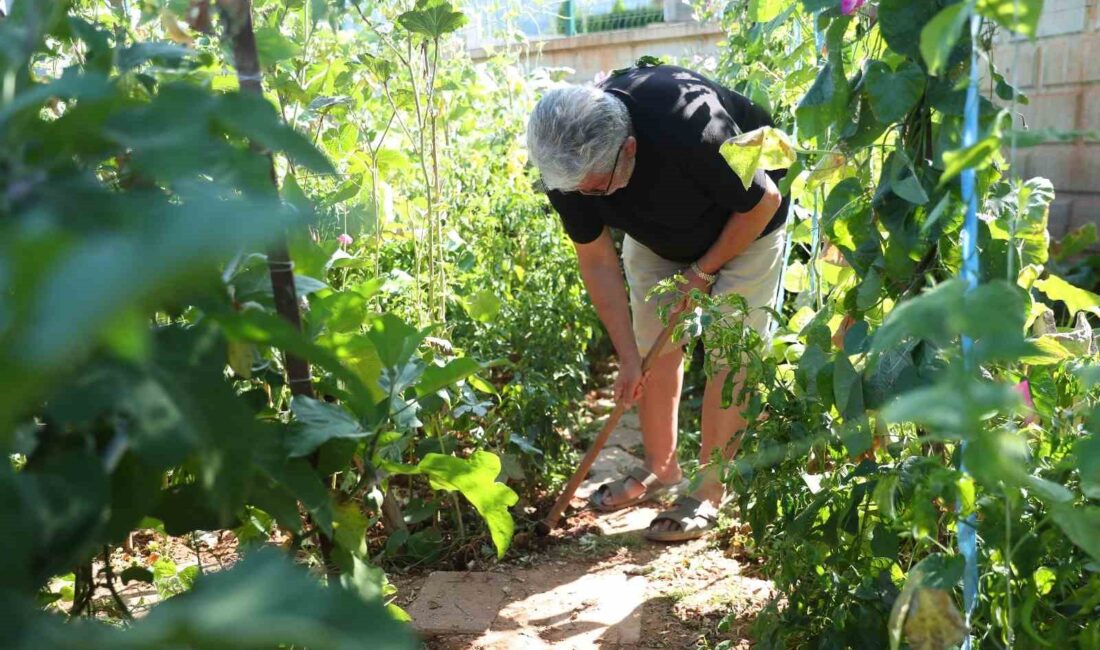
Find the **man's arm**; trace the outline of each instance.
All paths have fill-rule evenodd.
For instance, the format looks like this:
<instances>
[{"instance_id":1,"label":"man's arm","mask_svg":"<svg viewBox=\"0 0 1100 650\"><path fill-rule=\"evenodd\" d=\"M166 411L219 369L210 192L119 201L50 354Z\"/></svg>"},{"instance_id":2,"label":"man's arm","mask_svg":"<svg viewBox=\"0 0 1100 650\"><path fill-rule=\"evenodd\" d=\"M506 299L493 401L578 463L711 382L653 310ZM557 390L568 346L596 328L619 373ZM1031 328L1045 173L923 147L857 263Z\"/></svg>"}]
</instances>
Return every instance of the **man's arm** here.
<instances>
[{"instance_id":1,"label":"man's arm","mask_svg":"<svg viewBox=\"0 0 1100 650\"><path fill-rule=\"evenodd\" d=\"M607 330L621 363L641 360L632 329L624 276L609 230L605 228L595 241L583 244L575 244L581 275L599 317Z\"/></svg>"},{"instance_id":2,"label":"man's arm","mask_svg":"<svg viewBox=\"0 0 1100 650\"><path fill-rule=\"evenodd\" d=\"M610 337L620 361L619 377L615 387L615 400L624 399L630 404L640 396L641 360L631 323L629 304L625 289L625 280L609 230L605 227L600 235L592 242L583 244L575 243L580 272L593 304Z\"/></svg>"},{"instance_id":3,"label":"man's arm","mask_svg":"<svg viewBox=\"0 0 1100 650\"><path fill-rule=\"evenodd\" d=\"M745 250L758 238L781 205L782 197L772 179L766 174L761 174L766 181L765 193L758 203L749 211L742 213L733 213L715 242L696 262L703 273L714 274L728 262Z\"/></svg>"}]
</instances>

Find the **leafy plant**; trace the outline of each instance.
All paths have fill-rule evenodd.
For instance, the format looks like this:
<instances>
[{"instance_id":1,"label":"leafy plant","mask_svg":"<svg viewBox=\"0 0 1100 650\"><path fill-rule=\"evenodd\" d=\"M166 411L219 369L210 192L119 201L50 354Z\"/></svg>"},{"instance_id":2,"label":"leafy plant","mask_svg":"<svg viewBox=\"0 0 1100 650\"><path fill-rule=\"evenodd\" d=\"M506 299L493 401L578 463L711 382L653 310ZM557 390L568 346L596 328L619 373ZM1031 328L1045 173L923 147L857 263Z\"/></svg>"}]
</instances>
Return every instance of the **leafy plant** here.
<instances>
[{"instance_id":1,"label":"leafy plant","mask_svg":"<svg viewBox=\"0 0 1100 650\"><path fill-rule=\"evenodd\" d=\"M1041 639L1089 645L1097 631L1073 604L1100 587L1092 572L1095 507L1081 484L1093 471L1074 460L1079 446L1091 450L1088 418L1096 395L1074 374L1095 361L1095 346L1068 344L1076 334L1054 328L1052 304L1063 319L1092 310L1096 297L1050 273L1045 217L1054 192L1047 179L1016 180L999 152L1006 140L1003 110L981 97L978 144L959 146L970 48L989 49L992 23L1032 36L1041 3L884 2L850 13L831 2L731 3L722 19L731 33L729 52L719 65L723 78L778 116L777 132L746 134L723 150L739 175L763 168L790 167L784 186L798 203L789 233L796 246L784 287L795 296L786 304L771 349L744 357L753 344L736 322L717 323L707 341L729 362L755 368L743 393L751 414L769 413L749 426L744 456L729 467L729 482L752 533L745 541L786 598L759 619L755 629L763 646L879 647L905 638L912 647L946 647L959 642L961 560L954 538L965 525L979 528L980 595L968 630L998 644ZM954 179L965 167L976 169L979 198L982 285L970 292L960 281L959 233L964 207ZM998 82L999 100L1025 101L1016 90ZM976 13L983 22L975 40L965 27ZM989 74L1003 81L990 59Z\"/></svg>"}]
</instances>

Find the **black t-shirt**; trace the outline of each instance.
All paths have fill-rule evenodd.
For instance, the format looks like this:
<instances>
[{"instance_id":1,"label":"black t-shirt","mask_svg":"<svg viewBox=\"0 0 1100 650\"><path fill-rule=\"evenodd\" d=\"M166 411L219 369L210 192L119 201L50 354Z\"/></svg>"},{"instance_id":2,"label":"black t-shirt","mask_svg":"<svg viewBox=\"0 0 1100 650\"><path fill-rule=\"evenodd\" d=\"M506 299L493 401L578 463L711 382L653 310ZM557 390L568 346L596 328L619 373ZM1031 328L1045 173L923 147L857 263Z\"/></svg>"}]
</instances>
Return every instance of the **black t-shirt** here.
<instances>
[{"instance_id":1,"label":"black t-shirt","mask_svg":"<svg viewBox=\"0 0 1100 650\"><path fill-rule=\"evenodd\" d=\"M688 264L700 258L714 243L733 213L752 209L764 195L763 171L759 171L747 189L719 152L720 145L737 134L773 124L767 112L742 95L721 86L692 71L677 66L661 65L631 69L604 81L598 86L623 101L629 112L637 142L636 167L627 185L608 196L586 196L576 192L549 191L548 197L562 219L567 234L577 243L593 242L607 226L620 229L665 259ZM780 208L762 233L767 234L783 225L790 200L786 195ZM785 170L766 172L776 183L787 174Z\"/></svg>"}]
</instances>

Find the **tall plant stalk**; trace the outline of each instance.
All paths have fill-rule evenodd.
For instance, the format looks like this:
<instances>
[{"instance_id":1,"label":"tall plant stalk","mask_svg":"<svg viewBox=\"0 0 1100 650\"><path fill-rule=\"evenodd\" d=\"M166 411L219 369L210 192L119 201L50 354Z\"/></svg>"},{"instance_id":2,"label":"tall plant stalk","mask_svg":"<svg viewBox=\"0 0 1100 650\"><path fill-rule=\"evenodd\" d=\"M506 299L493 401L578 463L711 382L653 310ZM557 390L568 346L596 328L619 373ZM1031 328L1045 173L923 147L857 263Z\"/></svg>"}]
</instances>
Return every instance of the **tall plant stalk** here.
<instances>
[{"instance_id":1,"label":"tall plant stalk","mask_svg":"<svg viewBox=\"0 0 1100 650\"><path fill-rule=\"evenodd\" d=\"M251 0L216 0L222 14L233 50L233 59L241 91L263 96L262 78L251 14ZM284 233L274 239L267 252L267 258L276 311L284 319L297 331L301 332L302 327L292 262L290 256L286 237ZM314 397L309 361L288 352L284 352L287 380L292 396ZM333 541L315 526L318 545L328 572L332 570L331 556L333 549ZM272 154L268 151L267 156L273 192L278 193L278 185ZM316 467L317 459L315 454L310 457L311 464Z\"/></svg>"}]
</instances>

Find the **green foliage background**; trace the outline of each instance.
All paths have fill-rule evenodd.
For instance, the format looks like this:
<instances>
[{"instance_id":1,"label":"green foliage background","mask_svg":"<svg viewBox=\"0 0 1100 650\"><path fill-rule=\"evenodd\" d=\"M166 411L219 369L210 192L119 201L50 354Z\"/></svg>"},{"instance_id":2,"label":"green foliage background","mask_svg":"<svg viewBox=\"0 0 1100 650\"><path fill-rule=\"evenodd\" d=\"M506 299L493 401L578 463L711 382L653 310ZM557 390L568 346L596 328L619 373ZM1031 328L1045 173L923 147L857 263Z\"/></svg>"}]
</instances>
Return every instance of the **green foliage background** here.
<instances>
[{"instance_id":1,"label":"green foliage background","mask_svg":"<svg viewBox=\"0 0 1100 650\"><path fill-rule=\"evenodd\" d=\"M590 362L606 350L560 227L528 179L522 138L528 110L556 73L524 73L507 52L474 67L454 35L467 17L448 2L384 3L257 0L250 9L264 88L263 97L240 93L231 50L239 2L17 2L0 27L0 442L11 461L0 466L0 592L5 630L14 647L224 646L410 647L382 567L496 559L571 468L578 404L590 387ZM726 147L734 168L790 166L784 188L799 202L789 229L794 246L777 333L768 345L707 309L708 345L749 374L746 403L756 421L726 476L752 535L736 540L760 560L784 597L757 620L756 639L764 647L871 647L957 637L960 569L954 535L972 514L981 540L981 597L970 627L982 644L1099 647L1100 445L1097 440L1095 347L1086 315L1100 315L1100 297L1067 281L1089 276L1069 261L1096 233L1081 230L1051 256L1045 221L1054 190L1048 180L1015 178L1001 145L1030 142L1001 107L1026 100L983 58L991 96L982 99L978 145L960 148L963 90L972 46L988 52L994 25L1033 37L1042 3L882 0L848 15L824 0L754 0L707 8L729 33L716 76L773 112L778 129ZM119 607L106 612L119 627L78 620L89 614L104 557L138 527L177 535L229 527L241 541L245 559L223 575L199 576L165 565L126 576L151 581L169 599L136 624ZM956 175L967 165L979 171L983 286L967 293L957 279L962 208ZM276 311L265 251L285 237L293 263L303 327L290 326ZM309 360L315 396L291 395L285 355ZM290 555L263 547L276 531L289 537ZM1033 413L1016 396L1022 379L1031 387ZM968 363L957 352L962 335L976 341ZM964 28L971 14L981 18L977 40Z\"/></svg>"}]
</instances>

